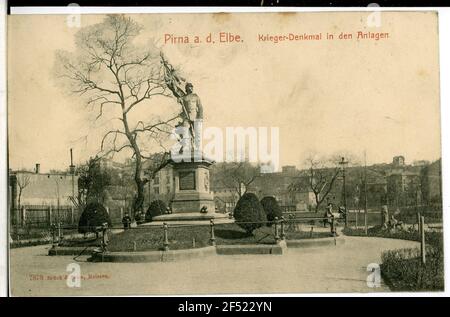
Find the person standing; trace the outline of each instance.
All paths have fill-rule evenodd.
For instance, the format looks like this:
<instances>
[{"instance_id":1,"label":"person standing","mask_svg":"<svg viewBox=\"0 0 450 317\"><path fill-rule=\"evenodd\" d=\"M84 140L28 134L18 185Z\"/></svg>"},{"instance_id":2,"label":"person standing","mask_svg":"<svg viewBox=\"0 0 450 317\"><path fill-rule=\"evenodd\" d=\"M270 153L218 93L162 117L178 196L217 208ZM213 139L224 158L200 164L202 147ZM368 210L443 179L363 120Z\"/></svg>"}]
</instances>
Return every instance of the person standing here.
<instances>
[{"instance_id":1,"label":"person standing","mask_svg":"<svg viewBox=\"0 0 450 317\"><path fill-rule=\"evenodd\" d=\"M329 223L330 225L330 231L332 236L335 236L336 234L334 221L334 217L332 207L333 209L332 203L328 203L324 217L324 227L326 227L326 224Z\"/></svg>"},{"instance_id":2,"label":"person standing","mask_svg":"<svg viewBox=\"0 0 450 317\"><path fill-rule=\"evenodd\" d=\"M123 227L124 225L124 230L126 230L130 228L132 220L131 219L131 218L128 213L125 213L125 215L122 219Z\"/></svg>"}]
</instances>

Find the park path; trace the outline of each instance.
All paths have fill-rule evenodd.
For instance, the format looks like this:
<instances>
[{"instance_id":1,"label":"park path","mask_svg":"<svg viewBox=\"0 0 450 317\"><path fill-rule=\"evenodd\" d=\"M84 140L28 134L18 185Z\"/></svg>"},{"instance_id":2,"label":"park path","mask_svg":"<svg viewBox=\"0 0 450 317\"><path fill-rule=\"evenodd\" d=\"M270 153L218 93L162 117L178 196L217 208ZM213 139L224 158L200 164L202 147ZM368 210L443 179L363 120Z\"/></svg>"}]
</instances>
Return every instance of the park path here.
<instances>
[{"instance_id":1,"label":"park path","mask_svg":"<svg viewBox=\"0 0 450 317\"><path fill-rule=\"evenodd\" d=\"M345 236L345 243L341 245L312 248L291 248L283 255L250 255L216 256L176 262L154 263L86 263L86 257L81 257L76 261L70 256L46 256L49 246L41 246L11 249L11 278L12 296L55 296L78 295L130 295L134 294L149 295L180 294L281 293L356 292L385 292L390 290L383 284L378 288L368 288L366 281L368 275L367 266L371 263L380 263L381 252L385 250L419 246L416 242L392 239ZM69 288L61 277L65 275L67 265L75 262L80 264L82 279L80 288Z\"/></svg>"}]
</instances>

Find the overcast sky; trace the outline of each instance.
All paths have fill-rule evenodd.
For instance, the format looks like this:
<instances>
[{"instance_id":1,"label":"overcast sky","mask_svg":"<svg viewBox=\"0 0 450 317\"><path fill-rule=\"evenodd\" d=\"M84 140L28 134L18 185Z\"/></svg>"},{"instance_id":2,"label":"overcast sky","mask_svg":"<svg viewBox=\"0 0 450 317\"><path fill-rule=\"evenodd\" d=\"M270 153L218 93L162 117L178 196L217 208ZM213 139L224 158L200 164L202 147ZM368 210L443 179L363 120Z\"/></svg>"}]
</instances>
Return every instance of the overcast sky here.
<instances>
[{"instance_id":1,"label":"overcast sky","mask_svg":"<svg viewBox=\"0 0 450 317\"><path fill-rule=\"evenodd\" d=\"M366 150L368 163L390 162L395 155L404 155L407 162L424 159L434 160L440 157L439 77L437 15L433 13L390 13L382 12L380 28L370 28L366 26L367 13L338 13L268 14L137 15L132 17L145 27L137 41L141 43L155 39L172 63L180 67L200 97L204 106L205 126L220 127L280 127L280 165L300 165L311 152L327 155L339 153L350 153L361 158ZM9 142L10 168L33 168L35 163L41 163L43 171L66 168L69 164L69 148L74 147L75 163L83 162L99 150L98 128L91 123L96 114L86 110L80 101L64 93L55 81L52 72L56 49L75 50L74 35L78 29L67 27L66 16L14 16L9 16L8 80ZM278 43L258 42L258 34L321 33L360 32L389 32L389 38L380 40L304 41ZM164 34L199 36L204 37L211 32L216 35L220 30L240 35L245 42L230 44L164 44ZM82 16L81 27L103 21L103 16ZM176 104L172 99L160 105L172 111ZM139 116L150 113L144 108Z\"/></svg>"}]
</instances>

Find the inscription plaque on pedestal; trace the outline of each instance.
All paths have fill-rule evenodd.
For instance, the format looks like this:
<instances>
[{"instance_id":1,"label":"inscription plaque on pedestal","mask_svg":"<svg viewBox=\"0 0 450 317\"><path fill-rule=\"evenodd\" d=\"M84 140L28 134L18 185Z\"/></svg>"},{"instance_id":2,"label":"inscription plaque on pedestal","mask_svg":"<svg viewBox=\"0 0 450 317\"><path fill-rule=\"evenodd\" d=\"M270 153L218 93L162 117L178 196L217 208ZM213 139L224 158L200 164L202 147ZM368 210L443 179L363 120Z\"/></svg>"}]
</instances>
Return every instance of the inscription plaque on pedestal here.
<instances>
[{"instance_id":1,"label":"inscription plaque on pedestal","mask_svg":"<svg viewBox=\"0 0 450 317\"><path fill-rule=\"evenodd\" d=\"M182 171L184 172L179 172L179 189L182 190L195 190L195 171Z\"/></svg>"}]
</instances>

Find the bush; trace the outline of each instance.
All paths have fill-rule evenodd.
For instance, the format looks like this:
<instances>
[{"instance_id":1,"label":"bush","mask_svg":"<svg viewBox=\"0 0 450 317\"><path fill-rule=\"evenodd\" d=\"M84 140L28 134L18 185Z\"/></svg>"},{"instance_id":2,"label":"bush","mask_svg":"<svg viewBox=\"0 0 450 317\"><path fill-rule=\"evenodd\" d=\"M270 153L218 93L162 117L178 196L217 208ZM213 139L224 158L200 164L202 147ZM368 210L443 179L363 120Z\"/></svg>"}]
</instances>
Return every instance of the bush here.
<instances>
[{"instance_id":1,"label":"bush","mask_svg":"<svg viewBox=\"0 0 450 317\"><path fill-rule=\"evenodd\" d=\"M261 204L265 212L269 226L271 226L276 217L281 220L282 215L282 211L275 198L271 196L266 196L261 200Z\"/></svg>"},{"instance_id":2,"label":"bush","mask_svg":"<svg viewBox=\"0 0 450 317\"><path fill-rule=\"evenodd\" d=\"M383 252L382 257L381 272L386 282L393 291L444 291L444 265L443 250L431 245L427 245L426 250L426 264L422 265L420 257L420 251L418 248L410 249L403 249Z\"/></svg>"},{"instance_id":3,"label":"bush","mask_svg":"<svg viewBox=\"0 0 450 317\"><path fill-rule=\"evenodd\" d=\"M152 218L157 216L165 214L167 209L165 203L161 200L156 200L152 201L146 213L145 218L146 221L152 221Z\"/></svg>"},{"instance_id":4,"label":"bush","mask_svg":"<svg viewBox=\"0 0 450 317\"><path fill-rule=\"evenodd\" d=\"M78 229L79 233L95 232L95 227L101 226L105 223L108 223L108 227L112 225L110 217L105 207L101 204L97 202L93 202L86 205L82 214L79 220Z\"/></svg>"},{"instance_id":5,"label":"bush","mask_svg":"<svg viewBox=\"0 0 450 317\"><path fill-rule=\"evenodd\" d=\"M234 210L234 216L237 224L245 230L250 235L255 229L263 226L267 220L267 218L263 208L256 195L252 193L245 193L239 200ZM248 223L250 222L258 222L256 223Z\"/></svg>"}]
</instances>

